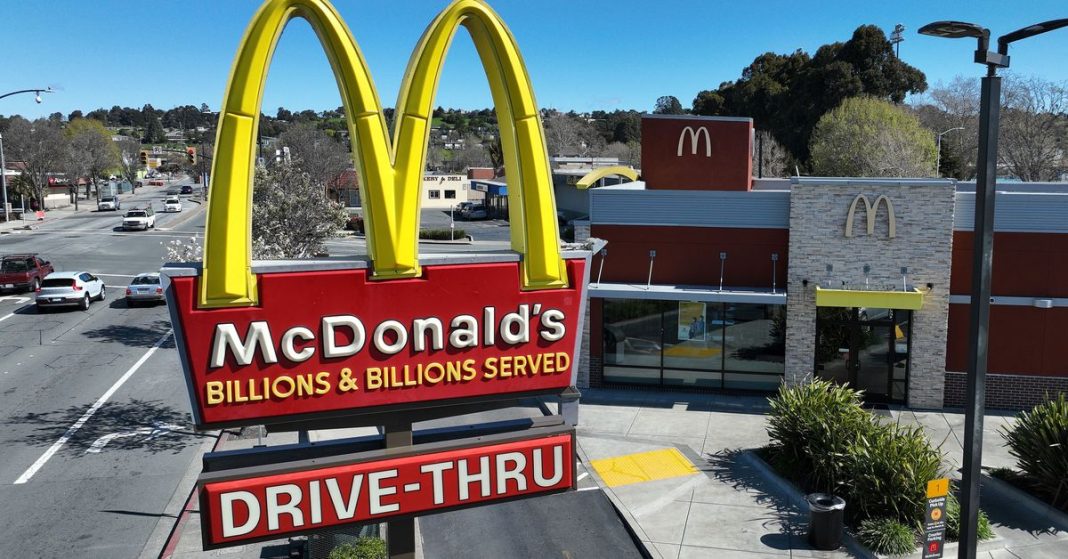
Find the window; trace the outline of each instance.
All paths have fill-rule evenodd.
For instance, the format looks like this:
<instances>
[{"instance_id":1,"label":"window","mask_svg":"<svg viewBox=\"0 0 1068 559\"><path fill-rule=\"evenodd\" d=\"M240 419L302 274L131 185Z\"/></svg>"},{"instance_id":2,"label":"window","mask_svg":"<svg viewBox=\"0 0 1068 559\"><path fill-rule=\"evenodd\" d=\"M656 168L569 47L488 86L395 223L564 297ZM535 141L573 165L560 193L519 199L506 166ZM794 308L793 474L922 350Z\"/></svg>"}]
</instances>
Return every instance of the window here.
<instances>
[{"instance_id":1,"label":"window","mask_svg":"<svg viewBox=\"0 0 1068 559\"><path fill-rule=\"evenodd\" d=\"M456 191L454 190L445 190L444 193L444 198L447 199L456 199Z\"/></svg>"},{"instance_id":2,"label":"window","mask_svg":"<svg viewBox=\"0 0 1068 559\"><path fill-rule=\"evenodd\" d=\"M603 301L603 353L604 381L611 383L640 384L761 390L774 390L781 382L785 367L785 306L687 301L661 301L616 299Z\"/></svg>"},{"instance_id":3,"label":"window","mask_svg":"<svg viewBox=\"0 0 1068 559\"><path fill-rule=\"evenodd\" d=\"M439 190L433 189L435 190L430 190L428 191L428 195L429 199L440 199L441 197L441 191Z\"/></svg>"}]
</instances>

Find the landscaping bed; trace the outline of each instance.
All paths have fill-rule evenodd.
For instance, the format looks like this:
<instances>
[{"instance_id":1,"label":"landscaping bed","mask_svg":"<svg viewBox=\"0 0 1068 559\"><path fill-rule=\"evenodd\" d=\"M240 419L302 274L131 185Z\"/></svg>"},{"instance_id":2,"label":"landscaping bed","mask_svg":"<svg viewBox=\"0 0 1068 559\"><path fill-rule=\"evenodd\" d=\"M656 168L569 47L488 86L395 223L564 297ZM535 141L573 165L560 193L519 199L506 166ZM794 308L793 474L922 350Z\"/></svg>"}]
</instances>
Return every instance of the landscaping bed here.
<instances>
[{"instance_id":1,"label":"landscaping bed","mask_svg":"<svg viewBox=\"0 0 1068 559\"><path fill-rule=\"evenodd\" d=\"M902 555L915 552L922 541L922 528L926 512L927 481L947 477L943 454L930 443L921 427L882 422L862 407L861 393L818 379L802 386L781 388L777 395L769 399L772 408L768 420L768 430L772 444L758 451L758 455L777 473L792 483L804 493L830 493L846 499L845 520L847 528L860 544L879 554ZM959 536L959 504L951 492L947 505L946 541L956 541ZM993 534L986 515L980 513L979 539L992 539Z\"/></svg>"},{"instance_id":2,"label":"landscaping bed","mask_svg":"<svg viewBox=\"0 0 1068 559\"><path fill-rule=\"evenodd\" d=\"M991 470L989 474L1034 497L1061 512L1068 513L1068 400L1063 393L1056 398L1035 406L1032 410L1019 413L1012 427L1001 430L1011 455L1017 459L1017 469L1000 468Z\"/></svg>"}]
</instances>

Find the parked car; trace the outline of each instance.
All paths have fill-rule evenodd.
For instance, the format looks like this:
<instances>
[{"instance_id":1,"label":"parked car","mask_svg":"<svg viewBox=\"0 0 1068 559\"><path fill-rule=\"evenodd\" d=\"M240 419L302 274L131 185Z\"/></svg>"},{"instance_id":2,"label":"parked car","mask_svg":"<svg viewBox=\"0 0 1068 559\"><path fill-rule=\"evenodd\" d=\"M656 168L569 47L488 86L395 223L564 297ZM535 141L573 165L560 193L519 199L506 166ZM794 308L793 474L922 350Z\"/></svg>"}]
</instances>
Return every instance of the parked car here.
<instances>
[{"instance_id":1,"label":"parked car","mask_svg":"<svg viewBox=\"0 0 1068 559\"><path fill-rule=\"evenodd\" d=\"M168 196L164 201L164 212L181 212L183 208L182 209L182 204L181 199L175 196Z\"/></svg>"},{"instance_id":2,"label":"parked car","mask_svg":"<svg viewBox=\"0 0 1068 559\"><path fill-rule=\"evenodd\" d=\"M135 276L126 290L125 298L128 306L132 307L141 303L157 303L165 301L163 291L158 273L145 273Z\"/></svg>"},{"instance_id":3,"label":"parked car","mask_svg":"<svg viewBox=\"0 0 1068 559\"><path fill-rule=\"evenodd\" d=\"M139 188L144 186L144 185L143 181L139 180L137 181L135 181L134 186L135 188Z\"/></svg>"},{"instance_id":4,"label":"parked car","mask_svg":"<svg viewBox=\"0 0 1068 559\"><path fill-rule=\"evenodd\" d=\"M78 272L54 272L44 279L36 293L36 309L41 310L52 307L65 306L78 306L83 310L88 310L92 300L103 300L106 296L106 288L102 280L85 271Z\"/></svg>"},{"instance_id":5,"label":"parked car","mask_svg":"<svg viewBox=\"0 0 1068 559\"><path fill-rule=\"evenodd\" d=\"M36 291L44 278L54 271L53 267L49 261L43 260L35 254L15 254L3 256L0 262L0 289L14 289L26 291Z\"/></svg>"},{"instance_id":6,"label":"parked car","mask_svg":"<svg viewBox=\"0 0 1068 559\"><path fill-rule=\"evenodd\" d=\"M455 211L460 213L462 217L464 211L471 207L475 205L475 202L465 201L457 204L455 208Z\"/></svg>"},{"instance_id":7,"label":"parked car","mask_svg":"<svg viewBox=\"0 0 1068 559\"><path fill-rule=\"evenodd\" d=\"M127 211L122 224L124 230L140 229L147 230L155 227L155 212L150 206L142 209L134 209Z\"/></svg>"},{"instance_id":8,"label":"parked car","mask_svg":"<svg viewBox=\"0 0 1068 559\"><path fill-rule=\"evenodd\" d=\"M121 204L118 198L114 196L102 196L98 202L98 211L116 211L121 209Z\"/></svg>"},{"instance_id":9,"label":"parked car","mask_svg":"<svg viewBox=\"0 0 1068 559\"><path fill-rule=\"evenodd\" d=\"M472 205L461 212L461 218L468 220L477 220L486 219L488 216L487 208L483 205Z\"/></svg>"},{"instance_id":10,"label":"parked car","mask_svg":"<svg viewBox=\"0 0 1068 559\"><path fill-rule=\"evenodd\" d=\"M193 189L192 185L191 185L185 184L187 185L182 185L180 188L180 194L186 195L190 195L193 194Z\"/></svg>"}]
</instances>

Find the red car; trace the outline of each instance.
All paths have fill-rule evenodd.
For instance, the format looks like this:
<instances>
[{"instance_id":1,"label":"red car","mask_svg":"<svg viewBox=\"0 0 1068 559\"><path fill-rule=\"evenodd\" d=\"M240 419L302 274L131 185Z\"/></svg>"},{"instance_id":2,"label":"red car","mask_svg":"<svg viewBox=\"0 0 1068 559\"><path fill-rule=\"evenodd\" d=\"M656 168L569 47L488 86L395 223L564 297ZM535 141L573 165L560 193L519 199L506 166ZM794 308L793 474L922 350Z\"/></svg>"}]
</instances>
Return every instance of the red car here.
<instances>
[{"instance_id":1,"label":"red car","mask_svg":"<svg viewBox=\"0 0 1068 559\"><path fill-rule=\"evenodd\" d=\"M50 262L41 259L35 254L14 254L4 256L0 262L0 290L9 290L36 291L40 286L43 279L54 270Z\"/></svg>"}]
</instances>

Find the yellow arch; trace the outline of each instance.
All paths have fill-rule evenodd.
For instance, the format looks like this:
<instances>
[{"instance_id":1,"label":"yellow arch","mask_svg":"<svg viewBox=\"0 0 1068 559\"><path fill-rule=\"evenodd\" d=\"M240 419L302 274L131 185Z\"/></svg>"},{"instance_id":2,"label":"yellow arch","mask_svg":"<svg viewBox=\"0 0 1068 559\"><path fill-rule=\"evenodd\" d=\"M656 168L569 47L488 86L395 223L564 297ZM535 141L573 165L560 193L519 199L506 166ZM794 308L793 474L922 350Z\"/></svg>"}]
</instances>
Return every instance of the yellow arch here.
<instances>
[{"instance_id":1,"label":"yellow arch","mask_svg":"<svg viewBox=\"0 0 1068 559\"><path fill-rule=\"evenodd\" d=\"M588 189L598 181L608 176L619 176L627 178L633 181L638 180L639 175L633 168L622 166L610 166L596 169L582 177L576 184L576 188L583 190Z\"/></svg>"},{"instance_id":2,"label":"yellow arch","mask_svg":"<svg viewBox=\"0 0 1068 559\"><path fill-rule=\"evenodd\" d=\"M368 245L376 280L420 275L418 259L419 204L433 102L445 54L459 24L467 28L482 59L497 110L507 175L515 187L509 189L509 206L519 210L512 213L512 249L524 254L522 285L525 290L567 286L566 270L559 254L556 214L544 135L528 75L513 37L498 16L482 0L455 0L428 27L411 58L399 96L396 129L391 142L377 92L357 44L335 8L326 0L268 0L255 14L239 46L223 102L213 164L199 302L201 307L251 306L257 303L256 280L251 271L251 183L262 93L273 52L285 25L296 16L307 20L317 34L334 71L346 113L368 229Z\"/></svg>"}]
</instances>

